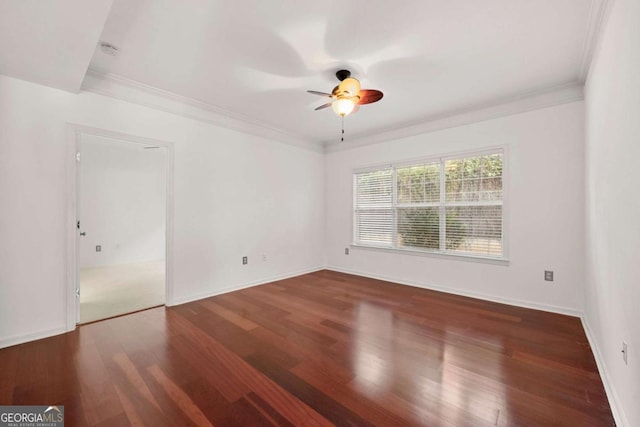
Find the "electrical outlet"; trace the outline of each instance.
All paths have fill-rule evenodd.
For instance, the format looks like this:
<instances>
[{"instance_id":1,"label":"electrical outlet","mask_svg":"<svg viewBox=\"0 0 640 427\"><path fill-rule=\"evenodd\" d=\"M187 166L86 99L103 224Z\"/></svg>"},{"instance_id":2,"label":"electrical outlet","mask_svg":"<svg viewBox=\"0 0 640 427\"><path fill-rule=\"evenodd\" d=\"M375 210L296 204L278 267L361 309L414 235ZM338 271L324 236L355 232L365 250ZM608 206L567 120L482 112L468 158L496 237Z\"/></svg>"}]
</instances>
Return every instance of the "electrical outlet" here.
<instances>
[{"instance_id":1,"label":"electrical outlet","mask_svg":"<svg viewBox=\"0 0 640 427\"><path fill-rule=\"evenodd\" d=\"M101 245L96 245L96 252L101 252Z\"/></svg>"},{"instance_id":2,"label":"electrical outlet","mask_svg":"<svg viewBox=\"0 0 640 427\"><path fill-rule=\"evenodd\" d=\"M623 360L626 366L628 363L627 361L628 357L628 349L627 344L626 342L622 342L622 354Z\"/></svg>"},{"instance_id":3,"label":"electrical outlet","mask_svg":"<svg viewBox=\"0 0 640 427\"><path fill-rule=\"evenodd\" d=\"M248 258L247 256L243 256L242 259L242 264L244 265L248 264Z\"/></svg>"},{"instance_id":4,"label":"electrical outlet","mask_svg":"<svg viewBox=\"0 0 640 427\"><path fill-rule=\"evenodd\" d=\"M344 251L345 255L349 255L349 248L345 248L345 253Z\"/></svg>"},{"instance_id":5,"label":"electrical outlet","mask_svg":"<svg viewBox=\"0 0 640 427\"><path fill-rule=\"evenodd\" d=\"M554 281L554 273L553 271L545 270L544 275L545 282L546 281Z\"/></svg>"}]
</instances>

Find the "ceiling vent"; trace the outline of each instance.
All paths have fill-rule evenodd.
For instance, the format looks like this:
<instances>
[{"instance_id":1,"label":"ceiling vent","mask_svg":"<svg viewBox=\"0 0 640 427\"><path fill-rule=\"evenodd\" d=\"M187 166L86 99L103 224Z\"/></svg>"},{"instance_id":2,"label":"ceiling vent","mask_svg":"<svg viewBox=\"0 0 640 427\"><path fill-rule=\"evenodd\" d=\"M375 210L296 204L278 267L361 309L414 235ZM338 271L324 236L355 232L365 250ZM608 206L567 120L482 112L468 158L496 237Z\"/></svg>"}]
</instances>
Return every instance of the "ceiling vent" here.
<instances>
[{"instance_id":1,"label":"ceiling vent","mask_svg":"<svg viewBox=\"0 0 640 427\"><path fill-rule=\"evenodd\" d=\"M105 42L100 42L100 48L103 53L114 57L118 55L119 49L115 46L109 43Z\"/></svg>"}]
</instances>

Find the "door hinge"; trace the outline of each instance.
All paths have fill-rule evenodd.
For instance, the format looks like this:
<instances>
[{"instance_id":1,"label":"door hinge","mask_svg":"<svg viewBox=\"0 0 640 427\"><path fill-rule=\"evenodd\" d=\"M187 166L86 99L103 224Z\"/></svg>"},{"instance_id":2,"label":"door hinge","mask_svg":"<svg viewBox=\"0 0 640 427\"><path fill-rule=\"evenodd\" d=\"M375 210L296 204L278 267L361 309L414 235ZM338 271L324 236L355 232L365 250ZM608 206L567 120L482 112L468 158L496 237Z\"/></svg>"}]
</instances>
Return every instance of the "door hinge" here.
<instances>
[{"instance_id":1,"label":"door hinge","mask_svg":"<svg viewBox=\"0 0 640 427\"><path fill-rule=\"evenodd\" d=\"M77 229L80 229L80 222L78 219L77 224Z\"/></svg>"},{"instance_id":2,"label":"door hinge","mask_svg":"<svg viewBox=\"0 0 640 427\"><path fill-rule=\"evenodd\" d=\"M77 162L80 162L81 157L81 153L79 152L76 153L76 158Z\"/></svg>"},{"instance_id":3,"label":"door hinge","mask_svg":"<svg viewBox=\"0 0 640 427\"><path fill-rule=\"evenodd\" d=\"M78 299L80 296L80 288L76 288L75 294Z\"/></svg>"}]
</instances>

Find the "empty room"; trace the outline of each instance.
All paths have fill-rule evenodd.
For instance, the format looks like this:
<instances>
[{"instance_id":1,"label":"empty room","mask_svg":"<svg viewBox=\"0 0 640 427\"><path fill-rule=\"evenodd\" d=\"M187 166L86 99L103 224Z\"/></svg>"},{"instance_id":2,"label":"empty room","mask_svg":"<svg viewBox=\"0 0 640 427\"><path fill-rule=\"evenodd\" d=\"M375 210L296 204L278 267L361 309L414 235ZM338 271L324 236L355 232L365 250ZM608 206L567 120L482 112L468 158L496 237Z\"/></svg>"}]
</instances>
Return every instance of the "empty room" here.
<instances>
[{"instance_id":1,"label":"empty room","mask_svg":"<svg viewBox=\"0 0 640 427\"><path fill-rule=\"evenodd\" d=\"M640 426L640 230L640 197L637 174L640 142L640 4L637 0L342 1L0 0L0 426L36 425L59 426Z\"/></svg>"}]
</instances>

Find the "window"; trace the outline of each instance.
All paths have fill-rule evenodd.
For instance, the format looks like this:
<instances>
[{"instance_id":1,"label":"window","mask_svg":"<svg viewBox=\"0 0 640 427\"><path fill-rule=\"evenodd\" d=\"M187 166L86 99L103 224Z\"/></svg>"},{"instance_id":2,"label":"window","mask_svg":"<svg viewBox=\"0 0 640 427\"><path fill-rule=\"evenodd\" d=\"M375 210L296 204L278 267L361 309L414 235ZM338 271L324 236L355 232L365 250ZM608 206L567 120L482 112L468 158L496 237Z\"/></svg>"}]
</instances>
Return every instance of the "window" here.
<instances>
[{"instance_id":1,"label":"window","mask_svg":"<svg viewBox=\"0 0 640 427\"><path fill-rule=\"evenodd\" d=\"M501 259L505 257L503 229L503 150L493 150L485 152L445 157L359 170L354 173L354 245L366 246Z\"/></svg>"}]
</instances>

